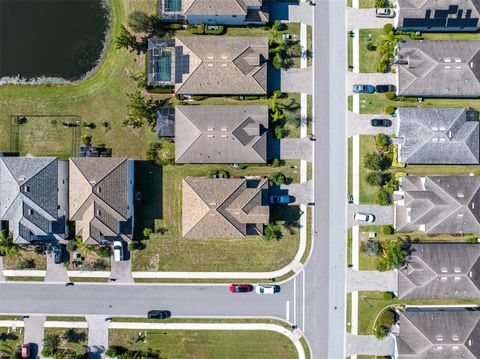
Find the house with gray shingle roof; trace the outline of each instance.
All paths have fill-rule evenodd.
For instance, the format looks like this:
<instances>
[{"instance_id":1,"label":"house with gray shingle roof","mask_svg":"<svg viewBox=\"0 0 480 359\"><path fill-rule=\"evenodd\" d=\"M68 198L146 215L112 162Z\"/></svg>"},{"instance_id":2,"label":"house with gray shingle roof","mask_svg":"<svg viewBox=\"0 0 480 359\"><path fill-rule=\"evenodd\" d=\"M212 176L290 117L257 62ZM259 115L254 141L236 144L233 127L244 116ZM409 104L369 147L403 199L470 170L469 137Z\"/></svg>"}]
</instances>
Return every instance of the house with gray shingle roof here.
<instances>
[{"instance_id":1,"label":"house with gray shingle roof","mask_svg":"<svg viewBox=\"0 0 480 359\"><path fill-rule=\"evenodd\" d=\"M121 239L128 241L132 240L134 227L134 161L124 158L71 158L69 169L70 186L69 197L70 220L75 221L75 234L82 237L84 242L90 244L97 244L102 242Z\"/></svg>"},{"instance_id":2,"label":"house with gray shingle roof","mask_svg":"<svg viewBox=\"0 0 480 359\"><path fill-rule=\"evenodd\" d=\"M474 40L438 40L432 41L424 40L422 41L407 41L399 43L395 62L398 68L397 75L397 95L404 96L458 98L475 98L480 97L480 41Z\"/></svg>"},{"instance_id":3,"label":"house with gray shingle roof","mask_svg":"<svg viewBox=\"0 0 480 359\"><path fill-rule=\"evenodd\" d=\"M480 298L480 245L460 242L426 242L424 243L413 243L409 245L409 255L406 259L405 265L398 272L398 298L403 299L475 299Z\"/></svg>"},{"instance_id":4,"label":"house with gray shingle roof","mask_svg":"<svg viewBox=\"0 0 480 359\"><path fill-rule=\"evenodd\" d=\"M13 233L14 242L20 244L27 244L34 241L52 240L65 238L67 231L66 222L68 218L68 162L59 160L53 157L0 157L0 220L9 222L9 231Z\"/></svg>"},{"instance_id":5,"label":"house with gray shingle roof","mask_svg":"<svg viewBox=\"0 0 480 359\"><path fill-rule=\"evenodd\" d=\"M193 95L267 95L267 63L269 54L268 49L268 39L264 37L222 37L221 42L217 36L187 36L176 38L174 45L167 44L164 46L162 42L156 43L156 52L158 56L149 60L148 78L169 81L174 85L176 94ZM156 87L156 83L153 79L149 85Z\"/></svg>"},{"instance_id":6,"label":"house with gray shingle roof","mask_svg":"<svg viewBox=\"0 0 480 359\"><path fill-rule=\"evenodd\" d=\"M457 108L444 108L402 107L397 110L397 128L396 132L398 147L398 161L407 164L478 164L480 155L479 140L479 124L477 120L478 115L476 111Z\"/></svg>"},{"instance_id":7,"label":"house with gray shingle roof","mask_svg":"<svg viewBox=\"0 0 480 359\"><path fill-rule=\"evenodd\" d=\"M248 235L263 235L263 226L269 222L268 188L268 179L210 179L198 177L185 177L182 183L182 237L203 239L210 238L242 238Z\"/></svg>"},{"instance_id":8,"label":"house with gray shingle roof","mask_svg":"<svg viewBox=\"0 0 480 359\"><path fill-rule=\"evenodd\" d=\"M436 234L449 233L453 234L480 233L480 176L405 176L400 178L400 189L395 193L397 197L394 206L394 226L396 230L401 232L420 231L429 234Z\"/></svg>"},{"instance_id":9,"label":"house with gray shingle roof","mask_svg":"<svg viewBox=\"0 0 480 359\"><path fill-rule=\"evenodd\" d=\"M476 0L395 0L396 4L397 14L395 18L395 28L406 31L447 32L462 31L460 32L473 31L477 31L479 27L480 9L480 3Z\"/></svg>"},{"instance_id":10,"label":"house with gray shingle roof","mask_svg":"<svg viewBox=\"0 0 480 359\"><path fill-rule=\"evenodd\" d=\"M268 107L264 106L176 106L175 111L175 162L180 163L266 163L267 157Z\"/></svg>"},{"instance_id":11,"label":"house with gray shingle roof","mask_svg":"<svg viewBox=\"0 0 480 359\"><path fill-rule=\"evenodd\" d=\"M399 333L395 336L396 354L396 359L451 359L456 358L471 359L480 358L480 311L475 308L449 307L442 308L438 307L431 308L419 307L408 307L403 311L399 311Z\"/></svg>"},{"instance_id":12,"label":"house with gray shingle roof","mask_svg":"<svg viewBox=\"0 0 480 359\"><path fill-rule=\"evenodd\" d=\"M159 0L159 10L160 18L164 21L185 21L191 24L226 25L236 25L238 26L250 24L261 24L269 21L269 0Z\"/></svg>"}]
</instances>

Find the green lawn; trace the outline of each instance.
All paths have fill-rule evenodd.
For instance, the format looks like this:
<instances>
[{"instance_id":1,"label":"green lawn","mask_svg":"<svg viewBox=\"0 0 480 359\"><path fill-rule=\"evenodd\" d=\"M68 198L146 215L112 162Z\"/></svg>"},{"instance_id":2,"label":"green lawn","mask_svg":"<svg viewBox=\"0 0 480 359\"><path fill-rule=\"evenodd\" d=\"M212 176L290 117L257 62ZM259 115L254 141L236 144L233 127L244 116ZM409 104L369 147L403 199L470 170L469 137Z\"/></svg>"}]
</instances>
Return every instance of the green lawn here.
<instances>
[{"instance_id":1,"label":"green lawn","mask_svg":"<svg viewBox=\"0 0 480 359\"><path fill-rule=\"evenodd\" d=\"M352 155L353 149L353 138L349 137L347 141L348 155L348 169L347 167L348 175L348 187L347 185L348 194L352 194L353 190L353 173L352 169L353 163L352 165L353 159L353 153Z\"/></svg>"},{"instance_id":2,"label":"green lawn","mask_svg":"<svg viewBox=\"0 0 480 359\"><path fill-rule=\"evenodd\" d=\"M236 359L250 358L263 359L277 358L290 359L297 358L296 350L290 339L279 333L267 331L220 331L168 330L146 331L145 341L135 341L134 336L140 332L137 330L109 330L109 345L118 345L133 350L141 350L146 352L149 348L157 352L164 358L227 359L225 358Z\"/></svg>"},{"instance_id":3,"label":"green lawn","mask_svg":"<svg viewBox=\"0 0 480 359\"><path fill-rule=\"evenodd\" d=\"M350 227L351 228L347 228L347 266L351 266L352 264L353 259L352 254L352 228Z\"/></svg>"},{"instance_id":4,"label":"green lawn","mask_svg":"<svg viewBox=\"0 0 480 359\"><path fill-rule=\"evenodd\" d=\"M374 8L375 6L375 0L359 0L359 7L362 8Z\"/></svg>"},{"instance_id":5,"label":"green lawn","mask_svg":"<svg viewBox=\"0 0 480 359\"><path fill-rule=\"evenodd\" d=\"M16 328L16 331L13 331L12 328L2 327L0 329L0 357L3 352L7 353L23 345L23 328Z\"/></svg>"},{"instance_id":6,"label":"green lawn","mask_svg":"<svg viewBox=\"0 0 480 359\"><path fill-rule=\"evenodd\" d=\"M352 71L353 65L353 39L347 32L347 67L348 71Z\"/></svg>"},{"instance_id":7,"label":"green lawn","mask_svg":"<svg viewBox=\"0 0 480 359\"><path fill-rule=\"evenodd\" d=\"M378 47L379 45L379 36L383 33L383 29L360 29L359 34L359 53L360 59L359 58L360 66L360 73L371 73L376 72L376 63L378 55L377 51L370 51L366 49L366 46L369 42Z\"/></svg>"},{"instance_id":8,"label":"green lawn","mask_svg":"<svg viewBox=\"0 0 480 359\"><path fill-rule=\"evenodd\" d=\"M370 171L364 167L362 161L366 153L376 152L375 151L374 137L370 135L360 135L360 161L359 182L360 198L359 200L361 204L370 203L374 203L375 194L379 189L378 187L370 185L371 184L367 183L365 178Z\"/></svg>"},{"instance_id":9,"label":"green lawn","mask_svg":"<svg viewBox=\"0 0 480 359\"><path fill-rule=\"evenodd\" d=\"M348 111L352 112L353 110L353 96L348 96L347 101Z\"/></svg>"},{"instance_id":10,"label":"green lawn","mask_svg":"<svg viewBox=\"0 0 480 359\"><path fill-rule=\"evenodd\" d=\"M60 338L60 344L58 348L60 350L65 350L67 349L75 351L78 354L84 354L87 347L88 331L87 329L77 329L55 328L45 328L44 332L46 336L47 335L58 335Z\"/></svg>"},{"instance_id":11,"label":"green lawn","mask_svg":"<svg viewBox=\"0 0 480 359\"><path fill-rule=\"evenodd\" d=\"M4 269L23 269L20 267L22 262L33 261L34 265L31 269L42 270L46 270L46 256L44 255L34 253L33 247L26 249L20 249L19 254L15 255L8 255L4 257Z\"/></svg>"},{"instance_id":12,"label":"green lawn","mask_svg":"<svg viewBox=\"0 0 480 359\"><path fill-rule=\"evenodd\" d=\"M260 166L250 167L245 170L234 170L232 166L200 165L165 166L161 168L161 174L157 172L145 176L146 183L150 183L150 190L142 195L147 199L157 195L156 208L150 210L156 213L150 219L150 223L144 222L145 227L153 228L155 219L155 228L165 230L164 234L152 234L148 240L144 241L147 247L143 250L134 252L132 265L134 271L251 271L266 271L279 269L290 262L298 249L299 231L294 224L298 222L299 212L298 206L283 207L281 211L272 211L271 217L279 219L283 224L284 220L291 224L290 229L284 229L284 237L279 241L273 241L269 242L260 237L251 237L240 239L187 239L181 237L182 203L182 179L187 176L206 176L210 170L223 168L230 172L231 176L239 176L250 175L267 176L273 171L281 171L296 182L299 182L299 169L291 167L299 165L299 161L287 161L285 166L273 169L268 166ZM158 198L158 193L162 193L162 198Z\"/></svg>"}]
</instances>

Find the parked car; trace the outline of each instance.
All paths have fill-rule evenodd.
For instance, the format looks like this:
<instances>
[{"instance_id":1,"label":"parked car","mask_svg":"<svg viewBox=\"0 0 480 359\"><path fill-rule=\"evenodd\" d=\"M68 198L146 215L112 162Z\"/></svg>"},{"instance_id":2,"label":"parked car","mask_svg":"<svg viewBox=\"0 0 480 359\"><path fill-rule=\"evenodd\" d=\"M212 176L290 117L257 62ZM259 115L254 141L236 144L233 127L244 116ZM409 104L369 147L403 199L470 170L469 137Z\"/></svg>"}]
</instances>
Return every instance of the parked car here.
<instances>
[{"instance_id":1,"label":"parked car","mask_svg":"<svg viewBox=\"0 0 480 359\"><path fill-rule=\"evenodd\" d=\"M260 294L274 294L279 292L280 290L280 286L276 285L256 285L255 288L255 293Z\"/></svg>"},{"instance_id":2,"label":"parked car","mask_svg":"<svg viewBox=\"0 0 480 359\"><path fill-rule=\"evenodd\" d=\"M27 343L23 345L21 351L21 358L24 359L30 359L31 357L32 349L32 345L31 343Z\"/></svg>"},{"instance_id":3,"label":"parked car","mask_svg":"<svg viewBox=\"0 0 480 359\"><path fill-rule=\"evenodd\" d=\"M375 119L371 119L371 126L378 127L391 127L392 125L392 121L389 119L377 118L373 118Z\"/></svg>"},{"instance_id":4,"label":"parked car","mask_svg":"<svg viewBox=\"0 0 480 359\"><path fill-rule=\"evenodd\" d=\"M270 198L270 204L282 204L280 205L289 204L290 202L290 196L288 195L271 195Z\"/></svg>"},{"instance_id":5,"label":"parked car","mask_svg":"<svg viewBox=\"0 0 480 359\"><path fill-rule=\"evenodd\" d=\"M396 89L394 85L389 85L385 84L383 85L376 85L375 88L376 92L378 93L395 92Z\"/></svg>"},{"instance_id":6,"label":"parked car","mask_svg":"<svg viewBox=\"0 0 480 359\"><path fill-rule=\"evenodd\" d=\"M395 12L393 9L389 8L377 8L376 11L376 17L388 18L392 18L395 16Z\"/></svg>"},{"instance_id":7,"label":"parked car","mask_svg":"<svg viewBox=\"0 0 480 359\"><path fill-rule=\"evenodd\" d=\"M62 245L56 245L54 246L53 247L53 254L54 262L55 264L59 264L63 262L64 258L64 254L63 247Z\"/></svg>"},{"instance_id":8,"label":"parked car","mask_svg":"<svg viewBox=\"0 0 480 359\"><path fill-rule=\"evenodd\" d=\"M375 87L371 85L360 84L357 84L353 85L353 92L356 93L364 93L371 94L375 93Z\"/></svg>"},{"instance_id":9,"label":"parked car","mask_svg":"<svg viewBox=\"0 0 480 359\"><path fill-rule=\"evenodd\" d=\"M171 317L171 312L167 310L150 310L147 314L147 318L150 319L166 319Z\"/></svg>"},{"instance_id":10,"label":"parked car","mask_svg":"<svg viewBox=\"0 0 480 359\"><path fill-rule=\"evenodd\" d=\"M229 288L230 292L233 293L243 293L250 292L253 290L253 286L249 284L231 284Z\"/></svg>"},{"instance_id":11,"label":"parked car","mask_svg":"<svg viewBox=\"0 0 480 359\"><path fill-rule=\"evenodd\" d=\"M123 261L123 245L121 241L114 241L113 245L114 261L116 262Z\"/></svg>"},{"instance_id":12,"label":"parked car","mask_svg":"<svg viewBox=\"0 0 480 359\"><path fill-rule=\"evenodd\" d=\"M369 223L373 223L375 220L375 216L372 214L365 213L361 212L356 212L353 216L354 220L357 221Z\"/></svg>"}]
</instances>

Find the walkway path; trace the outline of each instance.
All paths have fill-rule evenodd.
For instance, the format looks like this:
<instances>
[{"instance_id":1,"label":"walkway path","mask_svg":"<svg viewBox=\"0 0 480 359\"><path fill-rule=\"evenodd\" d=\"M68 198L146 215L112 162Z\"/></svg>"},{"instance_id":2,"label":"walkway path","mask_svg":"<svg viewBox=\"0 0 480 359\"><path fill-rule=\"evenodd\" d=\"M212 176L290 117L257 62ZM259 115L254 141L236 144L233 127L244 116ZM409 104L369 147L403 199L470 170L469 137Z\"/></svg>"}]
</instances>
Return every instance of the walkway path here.
<instances>
[{"instance_id":1,"label":"walkway path","mask_svg":"<svg viewBox=\"0 0 480 359\"><path fill-rule=\"evenodd\" d=\"M32 349L32 353L31 358L37 358L42 356L40 354L43 347L44 331L44 325L46 317L41 315L35 315L24 318L24 344L30 343L34 344Z\"/></svg>"},{"instance_id":2,"label":"walkway path","mask_svg":"<svg viewBox=\"0 0 480 359\"><path fill-rule=\"evenodd\" d=\"M363 271L351 269L347 269L347 292L360 291L388 291L397 292L398 284L398 272L394 270L385 272L373 271Z\"/></svg>"},{"instance_id":3,"label":"walkway path","mask_svg":"<svg viewBox=\"0 0 480 359\"><path fill-rule=\"evenodd\" d=\"M382 340L378 339L372 335L355 335L347 333L346 342L347 347L346 350L346 357L355 355L353 354L364 355L389 355L393 356L395 345L395 341L393 337L389 336Z\"/></svg>"},{"instance_id":4,"label":"walkway path","mask_svg":"<svg viewBox=\"0 0 480 359\"><path fill-rule=\"evenodd\" d=\"M377 18L375 15L375 9L373 8L363 9L347 8L347 30L351 30L363 28L382 28L385 24L389 23L393 25L394 19L392 18Z\"/></svg>"},{"instance_id":5,"label":"walkway path","mask_svg":"<svg viewBox=\"0 0 480 359\"><path fill-rule=\"evenodd\" d=\"M89 352L88 359L94 359L101 358L103 353L108 347L108 336L109 322L105 320L107 317L99 315L87 315L86 318L88 325L88 342Z\"/></svg>"}]
</instances>

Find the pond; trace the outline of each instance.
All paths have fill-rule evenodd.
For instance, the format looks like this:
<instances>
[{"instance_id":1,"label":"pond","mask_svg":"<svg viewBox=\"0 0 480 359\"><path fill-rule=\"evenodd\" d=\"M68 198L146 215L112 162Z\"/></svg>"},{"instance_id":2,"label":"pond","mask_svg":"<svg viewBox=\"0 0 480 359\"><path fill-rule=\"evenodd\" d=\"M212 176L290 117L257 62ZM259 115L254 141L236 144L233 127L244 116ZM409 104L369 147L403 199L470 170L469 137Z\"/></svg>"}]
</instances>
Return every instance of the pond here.
<instances>
[{"instance_id":1,"label":"pond","mask_svg":"<svg viewBox=\"0 0 480 359\"><path fill-rule=\"evenodd\" d=\"M100 61L105 50L105 45L110 29L110 12L105 0L0 0L0 79L17 77L27 80L44 77L49 79L45 82L75 81L86 77L93 72Z\"/></svg>"}]
</instances>

